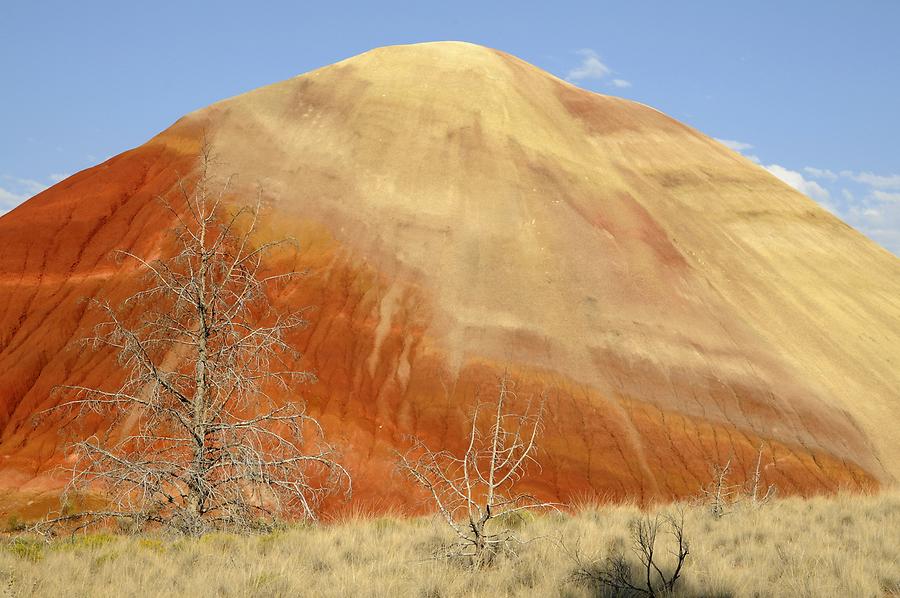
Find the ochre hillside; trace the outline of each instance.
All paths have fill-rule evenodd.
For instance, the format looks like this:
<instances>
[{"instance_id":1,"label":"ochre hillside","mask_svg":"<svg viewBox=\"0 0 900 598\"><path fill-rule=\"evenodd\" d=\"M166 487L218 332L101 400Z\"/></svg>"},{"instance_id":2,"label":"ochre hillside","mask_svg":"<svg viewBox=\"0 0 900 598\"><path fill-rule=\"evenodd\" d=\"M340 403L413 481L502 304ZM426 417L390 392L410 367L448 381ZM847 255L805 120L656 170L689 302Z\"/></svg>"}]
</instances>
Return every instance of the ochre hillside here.
<instances>
[{"instance_id":1,"label":"ochre hillside","mask_svg":"<svg viewBox=\"0 0 900 598\"><path fill-rule=\"evenodd\" d=\"M64 479L53 469L65 459L59 418L32 416L66 398L51 391L58 384L114 385L119 376L114 357L77 345L96 319L82 297L123 298L140 284L136 269L109 256L117 248L153 256L172 223L154 196L166 193L193 165L204 134L217 153L222 174L239 173L234 202L251 201L258 181L265 187L269 235L297 237L313 274L279 299L313 307L311 327L293 339L320 381L300 390L354 475L354 503L363 509L418 508L420 496L394 471L394 452L414 433L439 446L459 447L472 401L491 395L498 375L507 370L523 394L546 392L549 404L539 469L533 469L528 486L546 498L569 501L597 495L646 499L690 495L709 480L709 464L734 458L740 479L763 446L767 477L785 493L879 486L900 477L900 260L759 167L682 123L639 103L583 91L503 52L463 43L437 43L382 48L192 113L146 144L73 176L0 218L0 479L4 509L42 509Z\"/></svg>"}]
</instances>

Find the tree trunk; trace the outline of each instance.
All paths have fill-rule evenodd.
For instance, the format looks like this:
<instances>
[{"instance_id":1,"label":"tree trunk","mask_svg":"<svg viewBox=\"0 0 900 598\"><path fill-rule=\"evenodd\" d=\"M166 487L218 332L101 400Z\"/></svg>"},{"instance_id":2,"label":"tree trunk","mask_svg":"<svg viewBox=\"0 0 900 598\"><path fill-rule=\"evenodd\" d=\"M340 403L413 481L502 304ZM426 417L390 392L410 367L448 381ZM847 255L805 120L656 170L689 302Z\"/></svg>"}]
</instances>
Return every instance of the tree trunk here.
<instances>
[{"instance_id":1,"label":"tree trunk","mask_svg":"<svg viewBox=\"0 0 900 598\"><path fill-rule=\"evenodd\" d=\"M208 376L208 347L209 333L208 310L206 291L206 280L208 269L206 249L205 250L206 223L202 222L199 233L200 261L198 277L197 301L198 323L197 353L195 373L195 390L192 409L192 431L194 440L191 482L189 486L188 509L189 525L194 533L199 533L201 519L205 510L205 494L203 482L206 474L205 444L206 440L205 412L208 400L209 383Z\"/></svg>"}]
</instances>

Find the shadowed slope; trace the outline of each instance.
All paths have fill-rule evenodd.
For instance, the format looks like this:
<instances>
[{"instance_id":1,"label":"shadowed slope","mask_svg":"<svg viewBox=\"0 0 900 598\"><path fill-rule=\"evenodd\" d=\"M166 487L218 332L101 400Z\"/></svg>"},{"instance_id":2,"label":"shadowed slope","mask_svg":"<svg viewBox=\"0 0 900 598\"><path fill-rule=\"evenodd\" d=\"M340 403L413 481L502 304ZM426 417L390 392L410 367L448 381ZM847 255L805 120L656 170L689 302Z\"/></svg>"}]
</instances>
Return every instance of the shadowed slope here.
<instances>
[{"instance_id":1,"label":"shadowed slope","mask_svg":"<svg viewBox=\"0 0 900 598\"><path fill-rule=\"evenodd\" d=\"M87 330L78 296L121 296L135 284L134 274L104 258L111 250L136 244L151 252L167 223L150 198L168 188L190 162L201 128L207 132L227 172L239 172L246 198L260 179L270 200L269 234L298 237L314 275L279 299L317 306L312 327L294 339L321 380L303 393L333 439L342 444L361 502L374 510L415 500L400 479L389 479L395 450L411 432L452 448L464 437L465 414L477 394L492 393L496 375L508 368L524 393L548 392L549 410L541 472L533 476L532 488L554 499L596 493L649 498L689 494L708 479L708 462L735 456L741 471L749 468L760 443L773 464L766 472L783 490L801 492L884 482L900 475L900 441L890 424L900 417L897 364L900 359L900 261L748 160L647 106L578 89L510 56L470 44L440 43L382 48L194 112L148 144L62 182L0 220L0 282L8 299L0 303L0 391L5 425L0 453L6 458L6 479L41 481L61 442L50 421L28 427L32 412L55 401L48 388L59 382L99 383L115 372L110 357L63 350Z\"/></svg>"}]
</instances>

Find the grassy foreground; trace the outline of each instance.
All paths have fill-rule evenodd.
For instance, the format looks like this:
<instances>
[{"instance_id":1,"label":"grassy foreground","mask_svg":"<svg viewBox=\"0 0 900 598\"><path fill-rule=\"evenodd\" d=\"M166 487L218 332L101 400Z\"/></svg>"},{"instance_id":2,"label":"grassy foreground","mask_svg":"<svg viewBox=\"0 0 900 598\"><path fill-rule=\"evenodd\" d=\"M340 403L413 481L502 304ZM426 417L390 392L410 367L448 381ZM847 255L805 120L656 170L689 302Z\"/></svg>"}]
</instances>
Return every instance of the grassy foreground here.
<instances>
[{"instance_id":1,"label":"grassy foreground","mask_svg":"<svg viewBox=\"0 0 900 598\"><path fill-rule=\"evenodd\" d=\"M4 538L0 558L0 590L9 596L385 596L392 598L411 596L612 596L572 580L576 550L584 559L603 558L617 545L630 555L629 522L642 514L635 506L606 506L584 510L575 515L555 514L533 518L520 525L521 537L539 537L519 548L517 557L502 557L490 568L472 571L458 563L427 558L449 537L436 519L360 519L313 527L295 526L272 535L242 537L216 533L199 539L94 534L46 542L25 536ZM716 520L701 507L686 506L684 531L690 542L690 554L676 596L900 596L900 493L895 491L872 496L848 495L777 500L757 510L740 510ZM667 556L667 538L659 537L658 552ZM660 512L672 512L677 506L668 506Z\"/></svg>"}]
</instances>

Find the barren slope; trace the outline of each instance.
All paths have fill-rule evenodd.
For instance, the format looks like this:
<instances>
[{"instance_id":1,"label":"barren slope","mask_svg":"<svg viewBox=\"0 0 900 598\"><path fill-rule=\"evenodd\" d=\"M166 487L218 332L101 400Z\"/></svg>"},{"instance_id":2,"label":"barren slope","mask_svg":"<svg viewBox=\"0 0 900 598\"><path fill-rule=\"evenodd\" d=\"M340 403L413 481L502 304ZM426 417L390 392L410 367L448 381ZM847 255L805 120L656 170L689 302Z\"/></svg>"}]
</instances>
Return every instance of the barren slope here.
<instances>
[{"instance_id":1,"label":"barren slope","mask_svg":"<svg viewBox=\"0 0 900 598\"><path fill-rule=\"evenodd\" d=\"M283 299L317 306L311 329L295 339L321 380L303 394L343 449L356 478L356 501L375 510L414 501L401 479L391 479L392 452L411 431L452 446L459 442L468 405L508 368L523 392L547 392L551 401L540 471L531 486L550 497L569 499L591 493L656 497L691 494L708 478L708 463L735 455L741 468L749 467L760 443L775 462L766 473L788 493L883 483L900 476L900 439L893 423L900 420L900 261L756 165L650 107L580 90L507 54L468 44L439 43L383 48L191 113L148 144L62 182L0 219L0 406L2 478L10 504L57 483L46 472L61 458L59 422L30 416L61 399L49 390L60 382L98 384L116 379L113 359L70 347L92 321L79 296L120 297L136 283L133 271L108 259L110 250L129 246L152 253L168 223L152 196L167 190L192 161L204 130L228 172L238 172L247 196L260 179L271 203L269 232L299 237L315 274Z\"/></svg>"}]
</instances>

